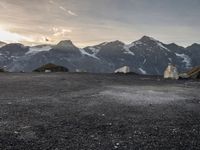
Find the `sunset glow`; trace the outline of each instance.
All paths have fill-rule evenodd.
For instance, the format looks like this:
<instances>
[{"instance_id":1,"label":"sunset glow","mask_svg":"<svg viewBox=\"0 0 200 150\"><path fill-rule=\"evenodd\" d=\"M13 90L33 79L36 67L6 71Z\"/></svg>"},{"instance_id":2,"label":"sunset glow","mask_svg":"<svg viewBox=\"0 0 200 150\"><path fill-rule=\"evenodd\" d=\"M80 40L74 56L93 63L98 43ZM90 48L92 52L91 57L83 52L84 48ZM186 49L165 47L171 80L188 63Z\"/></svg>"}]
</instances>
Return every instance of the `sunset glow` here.
<instances>
[{"instance_id":1,"label":"sunset glow","mask_svg":"<svg viewBox=\"0 0 200 150\"><path fill-rule=\"evenodd\" d=\"M32 1L28 0L0 0L0 17L1 19L0 26L5 26L6 28L0 28L0 40L7 42L18 42L20 41L25 44L30 44L47 43L56 43L62 40L71 40L78 46L92 45L107 41L120 40L126 43L129 43L134 41L145 35L150 36L165 42L168 43L174 42L183 46L187 46L195 42L199 44L200 34L199 30L200 20L199 22L200 14L199 12L200 8L200 0L195 0L191 1L185 0L177 0L172 2L168 1L155 0L151 1L147 0L124 0L126 1L118 0L85 0L81 1L75 0L36 0Z\"/></svg>"},{"instance_id":2,"label":"sunset glow","mask_svg":"<svg viewBox=\"0 0 200 150\"><path fill-rule=\"evenodd\" d=\"M23 36L16 33L13 33L0 28L0 41L3 41L7 43L14 42L14 43L26 40L29 40L27 38Z\"/></svg>"}]
</instances>

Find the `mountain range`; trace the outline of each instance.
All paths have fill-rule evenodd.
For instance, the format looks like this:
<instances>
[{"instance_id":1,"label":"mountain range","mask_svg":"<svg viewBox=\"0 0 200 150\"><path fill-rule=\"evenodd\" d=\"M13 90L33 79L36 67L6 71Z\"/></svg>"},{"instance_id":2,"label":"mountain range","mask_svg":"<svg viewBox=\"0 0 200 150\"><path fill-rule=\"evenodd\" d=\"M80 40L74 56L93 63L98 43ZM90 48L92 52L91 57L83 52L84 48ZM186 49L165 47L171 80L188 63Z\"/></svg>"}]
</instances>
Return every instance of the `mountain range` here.
<instances>
[{"instance_id":1,"label":"mountain range","mask_svg":"<svg viewBox=\"0 0 200 150\"><path fill-rule=\"evenodd\" d=\"M130 44L126 44L120 41L106 42L102 43L98 45L90 46L83 48L79 48L73 44L70 40L61 41L56 45L49 45L27 46L22 45L24 44L15 43L7 44L3 42L0 42L0 67L8 71L13 72L17 72L21 71L30 72L35 69L43 65L48 63L52 63L66 67L71 71L84 71L96 73L112 73L117 69L124 66L130 66L131 71L142 74L158 75L162 75L165 69L169 63L177 65L179 72L183 72L195 66L200 66L200 44L192 44L191 46L184 48L186 47L179 46L174 43L169 44L165 44L151 37L143 36L142 38Z\"/></svg>"}]
</instances>

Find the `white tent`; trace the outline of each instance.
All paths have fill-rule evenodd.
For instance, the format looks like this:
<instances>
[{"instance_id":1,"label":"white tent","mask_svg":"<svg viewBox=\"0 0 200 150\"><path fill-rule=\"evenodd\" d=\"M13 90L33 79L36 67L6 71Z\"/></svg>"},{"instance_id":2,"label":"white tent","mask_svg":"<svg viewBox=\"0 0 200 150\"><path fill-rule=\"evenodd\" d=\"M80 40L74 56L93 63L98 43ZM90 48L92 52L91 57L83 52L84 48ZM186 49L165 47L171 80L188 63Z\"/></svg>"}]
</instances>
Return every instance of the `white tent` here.
<instances>
[{"instance_id":1,"label":"white tent","mask_svg":"<svg viewBox=\"0 0 200 150\"><path fill-rule=\"evenodd\" d=\"M51 70L45 70L45 73L51 73Z\"/></svg>"},{"instance_id":2,"label":"white tent","mask_svg":"<svg viewBox=\"0 0 200 150\"><path fill-rule=\"evenodd\" d=\"M115 73L122 73L127 74L125 73L130 73L130 67L126 66L120 68L116 70L115 69Z\"/></svg>"},{"instance_id":3,"label":"white tent","mask_svg":"<svg viewBox=\"0 0 200 150\"><path fill-rule=\"evenodd\" d=\"M164 73L164 78L167 79L179 79L178 71L177 70L176 66L175 66L171 64L169 64Z\"/></svg>"}]
</instances>

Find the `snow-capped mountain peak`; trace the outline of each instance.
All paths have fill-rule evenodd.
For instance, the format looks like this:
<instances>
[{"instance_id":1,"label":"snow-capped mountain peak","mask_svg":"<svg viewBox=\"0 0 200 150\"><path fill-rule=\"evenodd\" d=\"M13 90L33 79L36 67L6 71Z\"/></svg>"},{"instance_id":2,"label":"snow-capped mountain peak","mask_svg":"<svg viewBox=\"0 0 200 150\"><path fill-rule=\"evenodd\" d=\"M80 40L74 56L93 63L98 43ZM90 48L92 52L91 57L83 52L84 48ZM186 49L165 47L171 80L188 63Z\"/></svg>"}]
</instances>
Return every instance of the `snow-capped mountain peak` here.
<instances>
[{"instance_id":1,"label":"snow-capped mountain peak","mask_svg":"<svg viewBox=\"0 0 200 150\"><path fill-rule=\"evenodd\" d=\"M172 63L176 65L179 71L184 71L191 67L200 65L199 57L200 57L200 44L194 44L189 47L185 48L174 44L165 44L153 38L145 36L140 39L130 44L125 44L120 41L105 42L94 46L90 46L85 48L79 48L74 45L70 40L61 41L56 45L42 45L30 47L19 44L8 44L0 48L0 67L6 66L7 71L31 71L36 68L42 65L49 63L53 63L67 67L70 71L81 70L90 72L94 72L111 73L118 68L122 66L129 66L131 71L138 73L144 74L161 75L169 63Z\"/></svg>"},{"instance_id":2,"label":"snow-capped mountain peak","mask_svg":"<svg viewBox=\"0 0 200 150\"><path fill-rule=\"evenodd\" d=\"M144 42L151 41L156 41L157 43L157 40L152 37L146 36L144 36L139 40Z\"/></svg>"},{"instance_id":3,"label":"snow-capped mountain peak","mask_svg":"<svg viewBox=\"0 0 200 150\"><path fill-rule=\"evenodd\" d=\"M62 40L64 41L60 41L56 46L53 47L57 49L63 49L70 48L74 47L72 48L76 47L72 42L71 40Z\"/></svg>"},{"instance_id":4,"label":"snow-capped mountain peak","mask_svg":"<svg viewBox=\"0 0 200 150\"><path fill-rule=\"evenodd\" d=\"M161 49L161 50L165 50L169 52L171 51L166 47L165 47L163 43L161 42L160 41L148 36L143 36L140 40L136 41L131 44L132 47L137 46L135 47L140 46L140 47L143 46L148 46L149 48L147 49L152 50L153 50L157 47Z\"/></svg>"}]
</instances>

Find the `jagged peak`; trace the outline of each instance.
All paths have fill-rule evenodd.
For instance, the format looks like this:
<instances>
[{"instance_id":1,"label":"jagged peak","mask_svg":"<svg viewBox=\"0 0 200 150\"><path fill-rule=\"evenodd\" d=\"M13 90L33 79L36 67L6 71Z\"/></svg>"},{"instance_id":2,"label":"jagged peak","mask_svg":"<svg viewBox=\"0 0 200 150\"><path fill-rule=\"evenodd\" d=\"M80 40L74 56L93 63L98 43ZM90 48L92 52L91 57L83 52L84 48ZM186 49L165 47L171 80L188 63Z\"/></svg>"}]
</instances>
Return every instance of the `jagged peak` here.
<instances>
[{"instance_id":1,"label":"jagged peak","mask_svg":"<svg viewBox=\"0 0 200 150\"><path fill-rule=\"evenodd\" d=\"M0 48L6 45L7 43L0 41Z\"/></svg>"},{"instance_id":2,"label":"jagged peak","mask_svg":"<svg viewBox=\"0 0 200 150\"><path fill-rule=\"evenodd\" d=\"M147 35L143 36L140 40L141 41L154 41L158 42L159 41L153 38L154 37L146 36Z\"/></svg>"},{"instance_id":3,"label":"jagged peak","mask_svg":"<svg viewBox=\"0 0 200 150\"><path fill-rule=\"evenodd\" d=\"M11 44L7 44L3 47L11 47L16 46L17 47L24 48L25 46L23 44L19 43L9 43Z\"/></svg>"},{"instance_id":4,"label":"jagged peak","mask_svg":"<svg viewBox=\"0 0 200 150\"><path fill-rule=\"evenodd\" d=\"M175 47L184 48L184 47L179 45L175 43L172 43L168 44L164 44L168 47Z\"/></svg>"},{"instance_id":5,"label":"jagged peak","mask_svg":"<svg viewBox=\"0 0 200 150\"><path fill-rule=\"evenodd\" d=\"M60 41L57 45L74 45L72 41L70 40L64 40Z\"/></svg>"},{"instance_id":6,"label":"jagged peak","mask_svg":"<svg viewBox=\"0 0 200 150\"><path fill-rule=\"evenodd\" d=\"M144 36L138 40L133 42L130 44L127 45L130 47L138 45L142 45L148 43L154 43L159 44L163 44L163 43L157 40L152 37L146 36Z\"/></svg>"},{"instance_id":7,"label":"jagged peak","mask_svg":"<svg viewBox=\"0 0 200 150\"><path fill-rule=\"evenodd\" d=\"M166 45L171 46L180 46L175 43L170 43Z\"/></svg>"},{"instance_id":8,"label":"jagged peak","mask_svg":"<svg viewBox=\"0 0 200 150\"><path fill-rule=\"evenodd\" d=\"M121 41L117 40L114 41L109 42L106 44L111 44L112 45L113 44L118 45L122 45L122 46L126 44Z\"/></svg>"},{"instance_id":9,"label":"jagged peak","mask_svg":"<svg viewBox=\"0 0 200 150\"><path fill-rule=\"evenodd\" d=\"M103 42L97 45L91 46L89 47L95 47L98 46L96 47L103 46L104 46L108 44L110 42Z\"/></svg>"},{"instance_id":10,"label":"jagged peak","mask_svg":"<svg viewBox=\"0 0 200 150\"><path fill-rule=\"evenodd\" d=\"M55 45L47 44L43 44L39 45L32 46L29 48L41 48L49 46L49 47L53 47Z\"/></svg>"},{"instance_id":11,"label":"jagged peak","mask_svg":"<svg viewBox=\"0 0 200 150\"><path fill-rule=\"evenodd\" d=\"M2 41L0 41L0 45L6 44L8 44Z\"/></svg>"},{"instance_id":12,"label":"jagged peak","mask_svg":"<svg viewBox=\"0 0 200 150\"><path fill-rule=\"evenodd\" d=\"M200 44L196 43L194 43L190 46L187 47L193 47L200 46Z\"/></svg>"},{"instance_id":13,"label":"jagged peak","mask_svg":"<svg viewBox=\"0 0 200 150\"><path fill-rule=\"evenodd\" d=\"M121 41L117 40L114 41L106 42L101 43L97 45L89 46L88 46L83 49L88 48L96 47L99 48L103 46L112 45L122 45L122 46L126 44Z\"/></svg>"},{"instance_id":14,"label":"jagged peak","mask_svg":"<svg viewBox=\"0 0 200 150\"><path fill-rule=\"evenodd\" d=\"M64 49L67 48L77 48L73 43L71 40L63 40L59 42L54 48Z\"/></svg>"}]
</instances>

